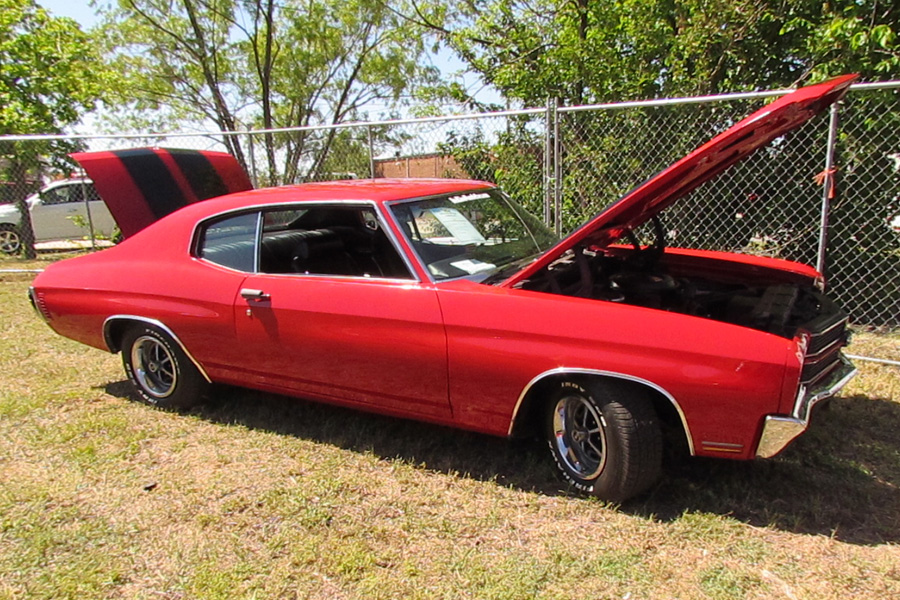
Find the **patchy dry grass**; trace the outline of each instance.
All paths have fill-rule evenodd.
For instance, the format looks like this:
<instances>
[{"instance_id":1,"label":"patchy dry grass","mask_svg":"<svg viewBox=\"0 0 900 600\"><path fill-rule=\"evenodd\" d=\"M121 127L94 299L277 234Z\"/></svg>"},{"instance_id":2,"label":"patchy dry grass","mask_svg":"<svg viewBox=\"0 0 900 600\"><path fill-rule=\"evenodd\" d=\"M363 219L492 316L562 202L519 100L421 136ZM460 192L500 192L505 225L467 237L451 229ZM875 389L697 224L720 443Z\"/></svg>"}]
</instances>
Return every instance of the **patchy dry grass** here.
<instances>
[{"instance_id":1,"label":"patchy dry grass","mask_svg":"<svg viewBox=\"0 0 900 600\"><path fill-rule=\"evenodd\" d=\"M57 337L33 315L25 297L29 276L0 275L0 381L0 598L760 598L900 597L900 370L861 363L861 375L817 418L811 432L774 460L745 463L696 459L669 466L664 480L648 495L620 508L569 495L557 485L542 444L513 442L241 390L217 389L209 405L186 414L164 413L139 404L124 381L118 358ZM861 333L854 344L871 343Z\"/></svg>"}]
</instances>

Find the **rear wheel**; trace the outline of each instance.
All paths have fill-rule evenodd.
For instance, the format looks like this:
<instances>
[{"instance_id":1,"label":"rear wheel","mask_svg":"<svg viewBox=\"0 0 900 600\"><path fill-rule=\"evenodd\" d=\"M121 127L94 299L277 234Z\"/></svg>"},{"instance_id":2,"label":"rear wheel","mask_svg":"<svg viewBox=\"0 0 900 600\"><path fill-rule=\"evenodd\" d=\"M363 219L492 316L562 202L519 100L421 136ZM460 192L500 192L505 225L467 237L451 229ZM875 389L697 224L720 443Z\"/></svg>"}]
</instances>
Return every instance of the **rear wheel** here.
<instances>
[{"instance_id":1,"label":"rear wheel","mask_svg":"<svg viewBox=\"0 0 900 600\"><path fill-rule=\"evenodd\" d=\"M141 399L147 403L167 409L188 407L197 404L201 399L208 385L205 379L178 344L166 333L153 325L138 325L127 330L123 338L122 349L123 364L127 375L134 385Z\"/></svg>"},{"instance_id":2,"label":"rear wheel","mask_svg":"<svg viewBox=\"0 0 900 600\"><path fill-rule=\"evenodd\" d=\"M21 249L21 237L18 231L13 225L7 224L0 224L0 251L4 254L17 254Z\"/></svg>"},{"instance_id":3,"label":"rear wheel","mask_svg":"<svg viewBox=\"0 0 900 600\"><path fill-rule=\"evenodd\" d=\"M560 385L550 399L546 416L545 429L551 452L562 477L576 489L609 501L622 502L646 490L660 477L662 457L662 437L657 417L649 398L638 390L627 386L606 382L583 383L568 381Z\"/></svg>"}]
</instances>

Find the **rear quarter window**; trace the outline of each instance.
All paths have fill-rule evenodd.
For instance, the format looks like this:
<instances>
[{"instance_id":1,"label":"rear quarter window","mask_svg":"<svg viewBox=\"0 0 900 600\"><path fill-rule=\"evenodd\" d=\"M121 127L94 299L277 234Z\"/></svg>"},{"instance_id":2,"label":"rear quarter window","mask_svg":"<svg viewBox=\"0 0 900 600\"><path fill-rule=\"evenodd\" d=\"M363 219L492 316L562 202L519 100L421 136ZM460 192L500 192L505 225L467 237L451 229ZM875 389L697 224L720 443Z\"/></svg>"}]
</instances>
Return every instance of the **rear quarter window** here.
<instances>
[{"instance_id":1,"label":"rear quarter window","mask_svg":"<svg viewBox=\"0 0 900 600\"><path fill-rule=\"evenodd\" d=\"M249 213L226 218L209 224L203 230L197 254L199 257L219 265L245 272L254 272L256 268L256 259L257 253L256 246L258 223L258 213Z\"/></svg>"}]
</instances>

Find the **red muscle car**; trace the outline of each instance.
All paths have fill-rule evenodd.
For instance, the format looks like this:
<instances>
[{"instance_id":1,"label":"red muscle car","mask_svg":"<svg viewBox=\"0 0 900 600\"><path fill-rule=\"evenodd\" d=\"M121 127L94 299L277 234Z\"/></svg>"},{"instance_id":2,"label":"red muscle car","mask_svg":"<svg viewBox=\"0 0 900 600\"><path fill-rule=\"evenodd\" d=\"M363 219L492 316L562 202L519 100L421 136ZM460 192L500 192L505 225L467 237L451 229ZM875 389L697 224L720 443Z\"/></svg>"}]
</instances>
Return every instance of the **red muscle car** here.
<instances>
[{"instance_id":1,"label":"red muscle car","mask_svg":"<svg viewBox=\"0 0 900 600\"><path fill-rule=\"evenodd\" d=\"M823 276L809 266L780 260L720 252L667 248L661 211L748 154L813 117L842 96L854 78L849 76L800 89L769 104L652 178L561 241L492 184L460 180L378 180L317 183L241 192L195 202L216 192L248 188L248 181L222 167L153 149L147 171L136 159L141 152L79 155L102 196L169 199L168 209L149 202L128 217L131 236L114 248L53 264L35 279L30 295L36 309L55 332L99 349L122 353L125 371L144 401L162 407L184 407L199 400L211 382L244 386L503 436L542 435L562 476L576 489L619 502L648 489L660 476L664 439L680 443L693 455L746 459L774 456L807 428L812 407L841 388L856 371L841 354L848 316L823 294ZM206 193L197 192L195 167L206 171Z\"/></svg>"}]
</instances>

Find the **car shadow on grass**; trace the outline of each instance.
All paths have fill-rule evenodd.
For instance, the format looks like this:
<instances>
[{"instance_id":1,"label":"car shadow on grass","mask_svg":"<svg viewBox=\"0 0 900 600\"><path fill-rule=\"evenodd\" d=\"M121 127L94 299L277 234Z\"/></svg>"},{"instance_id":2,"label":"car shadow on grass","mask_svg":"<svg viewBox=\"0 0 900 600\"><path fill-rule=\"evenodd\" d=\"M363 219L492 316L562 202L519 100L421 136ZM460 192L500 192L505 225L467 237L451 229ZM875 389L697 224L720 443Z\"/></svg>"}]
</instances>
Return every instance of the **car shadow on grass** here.
<instances>
[{"instance_id":1,"label":"car shadow on grass","mask_svg":"<svg viewBox=\"0 0 900 600\"><path fill-rule=\"evenodd\" d=\"M622 512L665 522L680 518L684 513L708 513L727 516L749 524L798 533L826 535L851 544L876 544L900 541L900 402L861 397L835 398L825 410L817 412L810 430L775 459L746 462L698 458L667 461L662 479L651 491L619 507ZM242 389L215 386L209 402L189 414L208 421L277 433L409 463L430 471L477 479L546 495L566 495L570 493L556 477L545 444L534 440L509 440ZM110 383L105 389L109 394L138 401L129 382Z\"/></svg>"}]
</instances>

